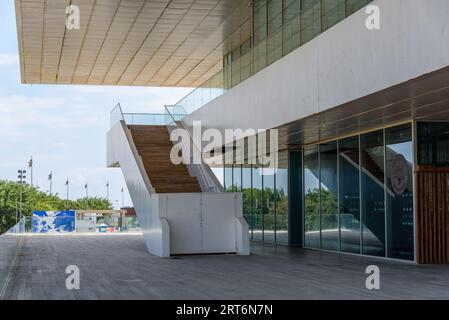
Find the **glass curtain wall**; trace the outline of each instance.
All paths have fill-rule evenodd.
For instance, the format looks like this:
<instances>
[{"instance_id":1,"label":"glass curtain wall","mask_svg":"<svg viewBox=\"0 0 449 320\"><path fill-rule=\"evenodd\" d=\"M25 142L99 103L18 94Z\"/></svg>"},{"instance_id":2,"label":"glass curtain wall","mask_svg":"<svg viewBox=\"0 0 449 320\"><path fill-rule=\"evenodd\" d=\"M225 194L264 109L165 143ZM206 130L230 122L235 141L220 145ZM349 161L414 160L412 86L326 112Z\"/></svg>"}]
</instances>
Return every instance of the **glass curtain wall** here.
<instances>
[{"instance_id":1,"label":"glass curtain wall","mask_svg":"<svg viewBox=\"0 0 449 320\"><path fill-rule=\"evenodd\" d=\"M241 192L242 188L242 166L240 165L234 165L233 168L233 177L232 190L235 192Z\"/></svg>"},{"instance_id":2,"label":"glass curtain wall","mask_svg":"<svg viewBox=\"0 0 449 320\"><path fill-rule=\"evenodd\" d=\"M337 147L337 142L335 141L320 145L320 201L321 235L322 249L335 251L339 251L339 228L338 205L338 188Z\"/></svg>"},{"instance_id":3,"label":"glass curtain wall","mask_svg":"<svg viewBox=\"0 0 449 320\"><path fill-rule=\"evenodd\" d=\"M305 147L303 155L304 191L304 241L305 247L360 254L409 260L414 260L413 166L413 144L411 123L397 126L322 144Z\"/></svg>"},{"instance_id":4,"label":"glass curtain wall","mask_svg":"<svg viewBox=\"0 0 449 320\"><path fill-rule=\"evenodd\" d=\"M265 168L263 170L263 191L264 223L263 238L265 242L275 242L276 209L275 208L275 179L274 170Z\"/></svg>"},{"instance_id":5,"label":"glass curtain wall","mask_svg":"<svg viewBox=\"0 0 449 320\"><path fill-rule=\"evenodd\" d=\"M302 7L300 17L300 19L301 45L311 40L320 34L321 30L321 1L317 0L302 0Z\"/></svg>"},{"instance_id":6,"label":"glass curtain wall","mask_svg":"<svg viewBox=\"0 0 449 320\"><path fill-rule=\"evenodd\" d=\"M321 144L304 147L303 152L304 245L304 247L409 260L414 260L413 173L413 144L411 123L397 126ZM275 172L271 169L247 165L236 165L224 168L223 176L226 190L236 192L242 192L244 215L250 227L250 235L253 240L284 244L288 244L289 220L288 203L289 189L288 151L280 152L280 164ZM440 153L437 146L449 145L449 126L442 128L430 127L426 124L419 127L418 134L422 140L420 148L436 152L441 163L447 163L447 152ZM427 136L434 134L439 137L438 141L426 144ZM426 161L426 156L423 150L421 160Z\"/></svg>"},{"instance_id":7,"label":"glass curtain wall","mask_svg":"<svg viewBox=\"0 0 449 320\"><path fill-rule=\"evenodd\" d=\"M373 1L371 0L346 0L346 15L348 15L352 14L371 2Z\"/></svg>"},{"instance_id":8,"label":"glass curtain wall","mask_svg":"<svg viewBox=\"0 0 449 320\"><path fill-rule=\"evenodd\" d=\"M282 57L282 32L281 28L283 23L282 11L283 5L282 1L276 0L267 0L267 8L268 6L267 15L267 30L269 35L271 35L267 40L267 63L270 64L278 60Z\"/></svg>"},{"instance_id":9,"label":"glass curtain wall","mask_svg":"<svg viewBox=\"0 0 449 320\"><path fill-rule=\"evenodd\" d=\"M228 52L223 56L223 69L209 79L175 105L185 113L189 114L219 96L246 79L255 74L277 60L283 57L365 6L373 0L253 0L253 31L251 37Z\"/></svg>"},{"instance_id":10,"label":"glass curtain wall","mask_svg":"<svg viewBox=\"0 0 449 320\"><path fill-rule=\"evenodd\" d=\"M340 225L341 251L344 252L357 254L361 253L361 242L360 207L360 194L359 151L359 136L345 139L339 141L339 203Z\"/></svg>"},{"instance_id":11,"label":"glass curtain wall","mask_svg":"<svg viewBox=\"0 0 449 320\"><path fill-rule=\"evenodd\" d=\"M264 214L263 205L264 201L263 196L263 181L262 168L258 167L252 167L252 178L253 186L252 184L253 204L253 230L252 232L253 236L253 240L258 241L263 241L263 212Z\"/></svg>"},{"instance_id":12,"label":"glass curtain wall","mask_svg":"<svg viewBox=\"0 0 449 320\"><path fill-rule=\"evenodd\" d=\"M288 185L289 181L288 176L288 151L281 151L279 158L282 160L277 170L248 165L234 165L229 167L225 167L223 174L225 182L225 189L229 192L242 192L243 200L243 214L249 226L251 239L257 241L263 241L272 243L287 244L289 240L288 227Z\"/></svg>"},{"instance_id":13,"label":"glass curtain wall","mask_svg":"<svg viewBox=\"0 0 449 320\"><path fill-rule=\"evenodd\" d=\"M283 35L282 44L283 56L289 53L300 46L300 0L284 0L283 7Z\"/></svg>"},{"instance_id":14,"label":"glass curtain wall","mask_svg":"<svg viewBox=\"0 0 449 320\"><path fill-rule=\"evenodd\" d=\"M224 175L223 173L224 179L224 188L225 190L230 192L233 191L233 170L232 166L227 166L229 167L224 167Z\"/></svg>"},{"instance_id":15,"label":"glass curtain wall","mask_svg":"<svg viewBox=\"0 0 449 320\"><path fill-rule=\"evenodd\" d=\"M385 197L384 180L385 176L384 151L384 131L380 130L372 133L365 134L361 136L361 176L362 230L362 253L367 255L380 256L385 256Z\"/></svg>"},{"instance_id":16,"label":"glass curtain wall","mask_svg":"<svg viewBox=\"0 0 449 320\"><path fill-rule=\"evenodd\" d=\"M276 175L275 183L276 201L276 243L287 244L289 240L288 233L289 222L288 201L289 190L288 186L289 182L288 173L288 152L285 151L280 154L279 159L285 159L285 161L280 161Z\"/></svg>"},{"instance_id":17,"label":"glass curtain wall","mask_svg":"<svg viewBox=\"0 0 449 320\"><path fill-rule=\"evenodd\" d=\"M319 163L319 157L318 146L314 146L310 147L304 148L304 227L304 241L305 247L314 248L321 248L320 215L320 188Z\"/></svg>"},{"instance_id":18,"label":"glass curtain wall","mask_svg":"<svg viewBox=\"0 0 449 320\"><path fill-rule=\"evenodd\" d=\"M322 30L323 32L344 19L346 15L346 0L322 0Z\"/></svg>"},{"instance_id":19,"label":"glass curtain wall","mask_svg":"<svg viewBox=\"0 0 449 320\"><path fill-rule=\"evenodd\" d=\"M245 166L245 164L242 168L242 191L241 189L243 200L243 213L246 220L249 226L250 239L252 239L253 231L252 233L253 227L253 212L252 203L253 199L252 192L252 175L251 166Z\"/></svg>"},{"instance_id":20,"label":"glass curtain wall","mask_svg":"<svg viewBox=\"0 0 449 320\"><path fill-rule=\"evenodd\" d=\"M396 258L410 260L414 260L414 250L413 187L413 154L412 131L411 123L402 126L385 129L386 180L387 184L386 201L387 229L387 257Z\"/></svg>"},{"instance_id":21,"label":"glass curtain wall","mask_svg":"<svg viewBox=\"0 0 449 320\"><path fill-rule=\"evenodd\" d=\"M266 0L253 0L253 30L254 44L258 43L262 40L266 38L267 34L267 9Z\"/></svg>"}]
</instances>

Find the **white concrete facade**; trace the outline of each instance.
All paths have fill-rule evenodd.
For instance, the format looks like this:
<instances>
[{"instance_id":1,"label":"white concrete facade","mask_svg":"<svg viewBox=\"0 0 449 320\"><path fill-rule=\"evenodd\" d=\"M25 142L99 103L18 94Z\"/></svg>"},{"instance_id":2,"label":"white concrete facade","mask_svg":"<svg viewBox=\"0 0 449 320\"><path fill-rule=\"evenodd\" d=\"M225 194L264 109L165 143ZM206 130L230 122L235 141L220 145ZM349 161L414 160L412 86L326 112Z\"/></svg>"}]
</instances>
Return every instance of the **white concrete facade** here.
<instances>
[{"instance_id":1,"label":"white concrete facade","mask_svg":"<svg viewBox=\"0 0 449 320\"><path fill-rule=\"evenodd\" d=\"M317 37L243 82L191 114L183 121L191 127L193 121L201 121L203 127L214 128L269 129L328 110L343 104L440 69L449 66L449 2L445 0L377 0L370 3L380 8L381 30L368 30L364 24L368 16L363 8Z\"/></svg>"},{"instance_id":2,"label":"white concrete facade","mask_svg":"<svg viewBox=\"0 0 449 320\"><path fill-rule=\"evenodd\" d=\"M108 147L107 164L110 168L120 166L136 211L139 223L143 231L145 242L150 253L164 258L174 254L236 253L242 255L249 255L248 225L243 217L241 193L212 192L176 194L156 194L149 179L126 124L121 121L114 125L108 133L107 142Z\"/></svg>"}]
</instances>

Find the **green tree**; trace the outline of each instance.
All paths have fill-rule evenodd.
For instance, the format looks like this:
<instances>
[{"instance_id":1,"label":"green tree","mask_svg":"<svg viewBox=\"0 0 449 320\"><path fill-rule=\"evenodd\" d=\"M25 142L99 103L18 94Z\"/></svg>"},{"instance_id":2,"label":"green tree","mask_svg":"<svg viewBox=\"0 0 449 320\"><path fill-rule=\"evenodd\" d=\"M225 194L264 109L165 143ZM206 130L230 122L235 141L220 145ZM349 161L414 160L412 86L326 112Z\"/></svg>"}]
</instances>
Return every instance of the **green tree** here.
<instances>
[{"instance_id":1,"label":"green tree","mask_svg":"<svg viewBox=\"0 0 449 320\"><path fill-rule=\"evenodd\" d=\"M80 210L87 210L85 209L94 210L111 210L113 209L112 205L107 199L99 197L88 197L90 198L86 198L78 199L78 200L74 202L72 200L71 205L72 205L71 209Z\"/></svg>"},{"instance_id":2,"label":"green tree","mask_svg":"<svg viewBox=\"0 0 449 320\"><path fill-rule=\"evenodd\" d=\"M316 188L306 192L304 200L304 210L305 214L306 226L308 230L319 230L320 226L319 216L320 204L320 189ZM321 189L321 212L324 214L330 214L337 211L337 200L334 194L328 190Z\"/></svg>"},{"instance_id":3,"label":"green tree","mask_svg":"<svg viewBox=\"0 0 449 320\"><path fill-rule=\"evenodd\" d=\"M43 211L78 210L92 209L95 210L111 210L114 206L106 199L98 197L83 198L74 201L61 199L58 194L50 195L44 192L40 191L38 187L32 187L29 185L23 185L22 204L22 214L25 216L31 216L33 211ZM0 234L4 232L16 223L16 210L20 196L20 184L10 181L0 180Z\"/></svg>"}]
</instances>

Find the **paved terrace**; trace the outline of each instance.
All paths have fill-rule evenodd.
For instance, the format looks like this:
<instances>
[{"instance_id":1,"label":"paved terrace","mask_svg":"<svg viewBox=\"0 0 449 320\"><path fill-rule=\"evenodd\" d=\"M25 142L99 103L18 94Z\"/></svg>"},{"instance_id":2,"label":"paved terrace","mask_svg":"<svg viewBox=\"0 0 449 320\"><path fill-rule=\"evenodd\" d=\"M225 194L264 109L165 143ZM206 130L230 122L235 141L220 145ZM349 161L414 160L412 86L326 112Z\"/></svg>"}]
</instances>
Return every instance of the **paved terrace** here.
<instances>
[{"instance_id":1,"label":"paved terrace","mask_svg":"<svg viewBox=\"0 0 449 320\"><path fill-rule=\"evenodd\" d=\"M102 236L29 236L20 255L20 262L14 273L5 297L9 299L324 299L372 299L449 298L449 266L424 266L299 249L257 244L252 244L252 254L248 257L228 255L184 256L168 259L153 257L147 253L142 237L138 235L106 235ZM368 291L365 287L365 266L376 263L381 269L381 291ZM65 268L69 265L78 265L81 273L81 289L76 291L68 291L65 286Z\"/></svg>"}]
</instances>

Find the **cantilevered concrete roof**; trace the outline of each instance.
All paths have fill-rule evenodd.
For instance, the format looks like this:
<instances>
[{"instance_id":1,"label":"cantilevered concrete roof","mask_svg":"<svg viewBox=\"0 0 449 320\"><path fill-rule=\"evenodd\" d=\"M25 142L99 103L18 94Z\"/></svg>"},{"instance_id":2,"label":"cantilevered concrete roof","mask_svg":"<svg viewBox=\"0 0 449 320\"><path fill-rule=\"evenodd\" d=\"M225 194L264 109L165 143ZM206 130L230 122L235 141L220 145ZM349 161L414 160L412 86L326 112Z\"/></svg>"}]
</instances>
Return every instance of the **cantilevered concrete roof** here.
<instances>
[{"instance_id":1,"label":"cantilevered concrete roof","mask_svg":"<svg viewBox=\"0 0 449 320\"><path fill-rule=\"evenodd\" d=\"M197 87L221 69L223 54L249 37L250 31L250 11L249 0L15 0L22 82L32 84L81 84L104 85L167 86ZM81 29L77 30L66 30L66 8L70 5L77 5L80 10Z\"/></svg>"}]
</instances>

